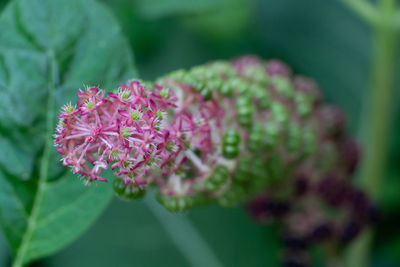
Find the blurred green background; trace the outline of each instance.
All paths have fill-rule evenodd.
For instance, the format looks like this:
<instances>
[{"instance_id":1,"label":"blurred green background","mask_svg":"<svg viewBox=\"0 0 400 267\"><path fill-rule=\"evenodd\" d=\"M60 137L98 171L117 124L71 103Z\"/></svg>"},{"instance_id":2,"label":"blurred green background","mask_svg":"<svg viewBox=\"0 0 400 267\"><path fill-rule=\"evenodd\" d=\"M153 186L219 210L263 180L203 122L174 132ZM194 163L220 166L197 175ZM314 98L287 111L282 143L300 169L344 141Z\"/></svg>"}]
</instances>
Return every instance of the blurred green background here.
<instances>
[{"instance_id":1,"label":"blurred green background","mask_svg":"<svg viewBox=\"0 0 400 267\"><path fill-rule=\"evenodd\" d=\"M141 77L145 79L153 79L160 75L178 68L184 68L216 59L227 59L245 54L256 54L264 58L279 58L286 62L298 73L313 77L320 85L327 101L341 107L348 116L348 130L357 135L362 135L363 113L362 105L368 88L370 64L373 41L371 30L337 0L257 0L139 0L135 1L121 0L102 1L114 13L131 45ZM128 203L115 199L91 229L63 251L32 265L37 266L77 267L90 266L102 267L155 266L278 266L280 242L273 227L260 226L250 220L241 207L229 209L214 206L196 209L186 214L172 215L163 210L150 197L144 200ZM380 201L384 217L377 227L377 237L374 242L371 256L372 266L400 266L400 141L399 90L396 90L396 104L392 130L390 162L384 182L383 194ZM8 266L10 260L7 246L0 232L0 266ZM6 1L0 1L0 8Z\"/></svg>"}]
</instances>

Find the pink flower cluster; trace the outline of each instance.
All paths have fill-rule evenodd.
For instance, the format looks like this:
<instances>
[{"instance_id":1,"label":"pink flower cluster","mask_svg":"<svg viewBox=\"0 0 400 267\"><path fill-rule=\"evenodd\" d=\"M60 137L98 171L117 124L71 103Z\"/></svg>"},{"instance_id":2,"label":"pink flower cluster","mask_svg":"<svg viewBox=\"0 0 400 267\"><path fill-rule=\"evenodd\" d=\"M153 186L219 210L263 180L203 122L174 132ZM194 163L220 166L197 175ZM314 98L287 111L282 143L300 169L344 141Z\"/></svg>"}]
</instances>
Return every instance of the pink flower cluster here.
<instances>
[{"instance_id":1,"label":"pink flower cluster","mask_svg":"<svg viewBox=\"0 0 400 267\"><path fill-rule=\"evenodd\" d=\"M167 182L158 175L155 179L148 174L151 169L161 169L163 175L169 175L179 170L188 159L194 160L194 165L202 166L202 160L199 161L193 153L187 153L188 148L199 149L204 158L215 150L211 135L211 130L209 124L205 122L215 116L215 111L218 107L217 103L212 101L205 102L200 95L192 94L190 98L180 99L173 91L156 84L153 88L147 88L138 81L132 81L127 84L121 84L117 92L107 94L95 87L88 87L83 91L78 92L78 100L75 105L65 105L61 114L55 137L58 152L63 156L63 164L72 167L74 172L86 177L87 183L94 181L107 181L105 177L100 176L103 170L111 167L119 177L124 179L125 184L133 184L143 186L150 182L154 181L164 186ZM190 112L187 108L197 102L198 110L194 113ZM172 194L177 193L172 191L164 193Z\"/></svg>"}]
</instances>

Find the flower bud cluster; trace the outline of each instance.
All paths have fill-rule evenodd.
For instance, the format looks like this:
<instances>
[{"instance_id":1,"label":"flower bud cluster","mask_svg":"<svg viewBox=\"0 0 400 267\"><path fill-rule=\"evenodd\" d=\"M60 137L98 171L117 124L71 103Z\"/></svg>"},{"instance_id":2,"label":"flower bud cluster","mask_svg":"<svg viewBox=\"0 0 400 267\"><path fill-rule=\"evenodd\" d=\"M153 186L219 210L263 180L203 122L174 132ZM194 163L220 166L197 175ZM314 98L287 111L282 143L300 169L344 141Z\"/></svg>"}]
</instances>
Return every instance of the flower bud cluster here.
<instances>
[{"instance_id":1,"label":"flower bud cluster","mask_svg":"<svg viewBox=\"0 0 400 267\"><path fill-rule=\"evenodd\" d=\"M88 87L79 93L76 105L68 104L63 107L56 133L57 150L63 157L63 164L69 166L89 183L93 181L107 181L101 174L104 169L113 168L117 177L113 183L116 193L124 199L135 199L143 196L148 185L153 184L158 188L158 201L170 211L183 211L193 206L215 201L224 206L229 206L249 200L249 213L260 222L279 220L284 223L291 240L295 239L305 243L330 237L343 242L350 240L374 217L372 205L364 194L351 186L350 178L356 167L360 153L357 144L345 134L345 118L336 107L324 104L318 86L311 79L294 75L288 66L276 60L265 61L253 56L246 56L230 61L216 61L187 70L178 70L158 79L155 83L131 81L108 94L95 87Z\"/></svg>"},{"instance_id":2,"label":"flower bud cluster","mask_svg":"<svg viewBox=\"0 0 400 267\"><path fill-rule=\"evenodd\" d=\"M141 188L148 183L147 175L154 165L162 165L164 173L174 173L184 161L175 161L175 156L185 148L185 141L178 129L174 131L172 127L176 127L179 121L181 127L186 127L183 116L176 116L176 123L171 125L169 130L165 129L166 124L167 110L175 108L177 99L174 93L160 87L147 88L138 81L132 81L127 84L123 84L114 92L107 95L96 87L88 87L78 93L79 98L76 105L68 104L63 107L57 128L55 138L57 150L63 157L63 164L72 167L73 172L81 175L87 183L94 181L107 181L105 177L100 176L103 170L110 168L116 171L116 175L122 179L124 184L128 186L132 184Z\"/></svg>"}]
</instances>

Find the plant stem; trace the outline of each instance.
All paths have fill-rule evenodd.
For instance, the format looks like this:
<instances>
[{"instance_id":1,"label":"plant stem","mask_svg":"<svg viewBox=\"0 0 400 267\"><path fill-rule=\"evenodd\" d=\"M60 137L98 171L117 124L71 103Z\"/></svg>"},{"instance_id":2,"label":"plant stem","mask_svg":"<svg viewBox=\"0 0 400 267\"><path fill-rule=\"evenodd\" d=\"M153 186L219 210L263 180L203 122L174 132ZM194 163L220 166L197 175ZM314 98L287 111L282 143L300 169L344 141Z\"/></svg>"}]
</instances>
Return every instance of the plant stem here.
<instances>
[{"instance_id":1,"label":"plant stem","mask_svg":"<svg viewBox=\"0 0 400 267\"><path fill-rule=\"evenodd\" d=\"M360 18L364 19L367 22L371 24L375 24L378 18L377 13L378 13L372 4L364 0L340 0L357 14Z\"/></svg>"},{"instance_id":2,"label":"plant stem","mask_svg":"<svg viewBox=\"0 0 400 267\"><path fill-rule=\"evenodd\" d=\"M379 196L380 187L385 168L387 155L393 99L393 92L395 72L397 35L394 25L391 25L391 19L395 11L395 0L381 0L380 11L381 9L381 22L375 27L376 45L373 65L372 82L372 88L370 88L370 94L369 104L370 108L367 129L367 138L365 160L362 166L362 177L364 186L373 198L377 199Z\"/></svg>"},{"instance_id":3,"label":"plant stem","mask_svg":"<svg viewBox=\"0 0 400 267\"><path fill-rule=\"evenodd\" d=\"M374 200L378 200L381 186L385 171L388 150L393 97L395 72L397 36L395 24L393 26L393 17L396 12L396 0L380 0L378 8L379 15L379 19L375 25L374 31L375 41L375 49L372 70L372 83L369 94L367 113L362 115L367 116L365 152L365 159L362 166L361 173L361 181L363 186ZM363 267L368 266L368 261L369 249L373 236L373 229L368 229L352 244L347 255L347 266L356 267Z\"/></svg>"}]
</instances>

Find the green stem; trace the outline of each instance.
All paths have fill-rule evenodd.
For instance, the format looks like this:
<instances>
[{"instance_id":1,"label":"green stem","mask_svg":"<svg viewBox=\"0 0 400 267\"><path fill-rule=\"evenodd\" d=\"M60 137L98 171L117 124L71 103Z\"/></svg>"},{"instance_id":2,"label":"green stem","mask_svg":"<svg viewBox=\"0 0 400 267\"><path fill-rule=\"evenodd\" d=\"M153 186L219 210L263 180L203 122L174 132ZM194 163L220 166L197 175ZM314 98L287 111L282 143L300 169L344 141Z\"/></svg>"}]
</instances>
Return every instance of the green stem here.
<instances>
[{"instance_id":1,"label":"green stem","mask_svg":"<svg viewBox=\"0 0 400 267\"><path fill-rule=\"evenodd\" d=\"M381 9L381 22L375 27L376 45L373 65L372 88L370 88L369 116L367 128L367 140L365 158L362 168L362 178L366 189L375 199L379 197L380 186L384 173L387 155L389 134L390 130L391 115L393 103L393 92L395 73L397 35L395 27L390 23L395 11L395 0L381 0L380 11Z\"/></svg>"},{"instance_id":2,"label":"green stem","mask_svg":"<svg viewBox=\"0 0 400 267\"><path fill-rule=\"evenodd\" d=\"M363 186L373 199L378 200L382 181L385 174L385 169L388 151L391 116L393 103L393 92L395 73L396 53L397 37L396 28L393 24L393 17L396 12L396 0L380 0L378 9L379 13L379 19L374 28L375 42L375 50L372 69L372 85L370 89L368 106L366 114L362 114L367 117L365 151L365 157L361 171L361 181ZM368 229L351 245L347 259L347 266L356 267L361 267L368 266L368 258L370 245L373 237L373 229Z\"/></svg>"},{"instance_id":3,"label":"green stem","mask_svg":"<svg viewBox=\"0 0 400 267\"><path fill-rule=\"evenodd\" d=\"M377 22L378 17L378 13L374 7L371 3L364 0L340 0L357 14L360 18L364 19L367 22L371 24L376 24Z\"/></svg>"}]
</instances>

